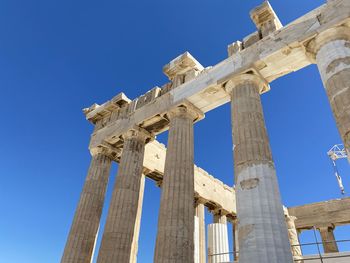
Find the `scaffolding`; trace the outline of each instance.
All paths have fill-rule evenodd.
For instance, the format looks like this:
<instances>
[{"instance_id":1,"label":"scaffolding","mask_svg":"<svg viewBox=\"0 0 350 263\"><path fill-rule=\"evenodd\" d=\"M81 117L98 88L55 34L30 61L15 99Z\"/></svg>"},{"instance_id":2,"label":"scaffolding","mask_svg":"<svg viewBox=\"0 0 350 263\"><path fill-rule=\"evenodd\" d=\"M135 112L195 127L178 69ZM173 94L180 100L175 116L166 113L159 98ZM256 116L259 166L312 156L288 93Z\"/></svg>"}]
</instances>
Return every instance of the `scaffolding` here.
<instances>
[{"instance_id":1,"label":"scaffolding","mask_svg":"<svg viewBox=\"0 0 350 263\"><path fill-rule=\"evenodd\" d=\"M337 144L333 146L327 153L332 163L333 168L334 172L336 178L342 195L345 195L345 190L343 185L341 176L339 174L338 169L336 165L336 161L339 159L342 159L347 158L347 153L343 145L341 144Z\"/></svg>"}]
</instances>

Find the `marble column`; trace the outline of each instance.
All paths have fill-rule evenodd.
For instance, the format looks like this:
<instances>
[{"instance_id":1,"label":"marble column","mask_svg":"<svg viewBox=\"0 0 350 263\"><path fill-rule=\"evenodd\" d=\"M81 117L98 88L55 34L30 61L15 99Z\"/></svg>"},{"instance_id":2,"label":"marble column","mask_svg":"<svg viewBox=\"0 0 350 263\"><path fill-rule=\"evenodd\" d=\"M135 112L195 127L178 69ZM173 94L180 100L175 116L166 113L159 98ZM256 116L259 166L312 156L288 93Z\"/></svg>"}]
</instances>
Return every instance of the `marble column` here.
<instances>
[{"instance_id":1,"label":"marble column","mask_svg":"<svg viewBox=\"0 0 350 263\"><path fill-rule=\"evenodd\" d=\"M195 215L194 218L194 263L200 263L199 252L199 219L197 215Z\"/></svg>"},{"instance_id":2,"label":"marble column","mask_svg":"<svg viewBox=\"0 0 350 263\"><path fill-rule=\"evenodd\" d=\"M132 245L131 252L130 263L135 263L137 262L138 246L139 236L141 223L142 209L144 193L145 181L145 175L142 175L141 179L139 196L138 205L138 210L136 216L134 232L134 236Z\"/></svg>"},{"instance_id":3,"label":"marble column","mask_svg":"<svg viewBox=\"0 0 350 263\"><path fill-rule=\"evenodd\" d=\"M229 262L230 260L229 247L227 227L227 224L221 223L214 223L209 225L208 226L208 262L210 263L214 263Z\"/></svg>"},{"instance_id":4,"label":"marble column","mask_svg":"<svg viewBox=\"0 0 350 263\"><path fill-rule=\"evenodd\" d=\"M168 117L170 121L170 125L168 139L168 147L166 155L165 168L163 179L160 209L159 213L157 238L154 259L154 263L193 263L194 259L194 218L195 214L194 207L194 160L193 121L202 114L192 106L187 105L184 107L177 107L168 113Z\"/></svg>"},{"instance_id":5,"label":"marble column","mask_svg":"<svg viewBox=\"0 0 350 263\"><path fill-rule=\"evenodd\" d=\"M199 262L201 263L205 263L206 261L206 243L205 238L206 234L205 229L205 208L204 204L197 200L195 212L198 219L198 242L199 258Z\"/></svg>"},{"instance_id":6,"label":"marble column","mask_svg":"<svg viewBox=\"0 0 350 263\"><path fill-rule=\"evenodd\" d=\"M237 219L234 219L232 223L233 239L233 257L235 262L238 262L239 258L239 252L238 235L238 224Z\"/></svg>"},{"instance_id":7,"label":"marble column","mask_svg":"<svg viewBox=\"0 0 350 263\"><path fill-rule=\"evenodd\" d=\"M232 126L234 150L234 167L236 190L236 197L240 251L239 256L239 263L245 263L257 262L262 263L289 263L293 262L279 189L264 119L260 96L260 92L268 85L258 76L251 74L242 74L230 80L226 85L226 89L231 95Z\"/></svg>"},{"instance_id":8,"label":"marble column","mask_svg":"<svg viewBox=\"0 0 350 263\"><path fill-rule=\"evenodd\" d=\"M350 28L341 26L341 27L332 28L320 34L310 43L309 48L315 57L330 104L336 123L345 147L348 153L348 159L350 163L350 87L349 83L350 77Z\"/></svg>"},{"instance_id":9,"label":"marble column","mask_svg":"<svg viewBox=\"0 0 350 263\"><path fill-rule=\"evenodd\" d=\"M114 187L108 213L97 261L99 263L129 262L133 259L136 260L134 255L138 234L139 226L140 222L141 208L144 184L143 167L144 153L146 140L152 136L149 133L139 128L135 128L124 134L124 145L118 173Z\"/></svg>"},{"instance_id":10,"label":"marble column","mask_svg":"<svg viewBox=\"0 0 350 263\"><path fill-rule=\"evenodd\" d=\"M324 251L324 253L335 253L339 252L339 251L335 238L333 230L334 230L334 227L324 226L326 227L319 227L319 230L321 235Z\"/></svg>"},{"instance_id":11,"label":"marble column","mask_svg":"<svg viewBox=\"0 0 350 263\"><path fill-rule=\"evenodd\" d=\"M111 160L109 157L98 151L99 152L92 152L92 158L89 170L86 179L75 214L61 261L61 263L90 263L93 257L93 254L101 217L110 171L111 164Z\"/></svg>"}]
</instances>

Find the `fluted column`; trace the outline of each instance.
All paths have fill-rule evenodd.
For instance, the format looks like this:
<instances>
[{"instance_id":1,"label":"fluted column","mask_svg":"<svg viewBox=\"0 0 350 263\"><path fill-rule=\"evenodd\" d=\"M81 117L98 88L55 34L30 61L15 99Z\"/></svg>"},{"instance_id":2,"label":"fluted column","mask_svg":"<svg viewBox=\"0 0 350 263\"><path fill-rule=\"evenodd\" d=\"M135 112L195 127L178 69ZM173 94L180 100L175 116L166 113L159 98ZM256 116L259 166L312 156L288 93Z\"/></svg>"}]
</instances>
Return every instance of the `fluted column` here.
<instances>
[{"instance_id":1,"label":"fluted column","mask_svg":"<svg viewBox=\"0 0 350 263\"><path fill-rule=\"evenodd\" d=\"M205 227L205 208L204 204L199 201L201 200L198 200L196 204L196 216L198 219L198 242L199 258L199 262L201 263L205 263L206 261L206 247L205 234L206 236Z\"/></svg>"},{"instance_id":2,"label":"fluted column","mask_svg":"<svg viewBox=\"0 0 350 263\"><path fill-rule=\"evenodd\" d=\"M280 194L276 175L264 119L260 96L260 92L264 89L266 84L262 79L255 75L249 74L243 74L229 81L226 85L226 89L230 92L231 96L232 125L234 149L234 166L236 190L236 197L240 251L239 256L239 263L246 263L257 262L262 263L293 263Z\"/></svg>"},{"instance_id":3,"label":"fluted column","mask_svg":"<svg viewBox=\"0 0 350 263\"><path fill-rule=\"evenodd\" d=\"M350 79L350 27L337 27L326 31L317 36L315 40L310 43L309 48L315 57L331 107L337 126L348 154L348 159L350 163L350 87L349 83Z\"/></svg>"},{"instance_id":4,"label":"fluted column","mask_svg":"<svg viewBox=\"0 0 350 263\"><path fill-rule=\"evenodd\" d=\"M339 252L339 251L335 238L333 230L334 230L334 227L324 226L326 227L319 227L319 229L323 243L324 253L335 253Z\"/></svg>"},{"instance_id":5,"label":"fluted column","mask_svg":"<svg viewBox=\"0 0 350 263\"><path fill-rule=\"evenodd\" d=\"M135 263L137 262L138 246L139 236L141 223L141 219L143 202L144 193L145 181L145 175L142 175L141 180L140 187L140 191L138 203L138 209L135 222L134 235L132 246L131 253L130 263Z\"/></svg>"},{"instance_id":6,"label":"fluted column","mask_svg":"<svg viewBox=\"0 0 350 263\"><path fill-rule=\"evenodd\" d=\"M199 220L198 216L195 215L194 218L194 263L200 263L199 248Z\"/></svg>"},{"instance_id":7,"label":"fluted column","mask_svg":"<svg viewBox=\"0 0 350 263\"><path fill-rule=\"evenodd\" d=\"M90 263L92 259L103 207L110 171L111 163L111 159L102 153L100 152L93 152L91 163L75 214L61 261L61 263Z\"/></svg>"},{"instance_id":8,"label":"fluted column","mask_svg":"<svg viewBox=\"0 0 350 263\"><path fill-rule=\"evenodd\" d=\"M227 224L223 223L214 223L208 225L208 262L210 263L214 263L229 262L230 260L229 248L228 239Z\"/></svg>"},{"instance_id":9,"label":"fluted column","mask_svg":"<svg viewBox=\"0 0 350 263\"><path fill-rule=\"evenodd\" d=\"M238 224L237 219L234 219L232 223L233 241L233 257L234 261L238 262L239 258L239 252L238 235Z\"/></svg>"},{"instance_id":10,"label":"fluted column","mask_svg":"<svg viewBox=\"0 0 350 263\"><path fill-rule=\"evenodd\" d=\"M119 169L111 199L110 205L97 261L99 263L108 263L121 262L130 263L132 258L136 260L133 254L133 246L135 249L135 237L139 237L137 232L135 236L135 228L138 232L140 221L139 219L142 200L139 199L143 194L143 166L145 143L150 136L147 132L139 128L136 128L126 133L124 137L125 140Z\"/></svg>"},{"instance_id":11,"label":"fluted column","mask_svg":"<svg viewBox=\"0 0 350 263\"><path fill-rule=\"evenodd\" d=\"M166 155L165 168L163 179L160 209L159 213L157 238L154 259L154 263L192 263L194 260L194 218L195 214L194 207L194 159L193 122L200 113L190 105L185 107L178 107L169 113L170 125L168 139L168 147Z\"/></svg>"}]
</instances>

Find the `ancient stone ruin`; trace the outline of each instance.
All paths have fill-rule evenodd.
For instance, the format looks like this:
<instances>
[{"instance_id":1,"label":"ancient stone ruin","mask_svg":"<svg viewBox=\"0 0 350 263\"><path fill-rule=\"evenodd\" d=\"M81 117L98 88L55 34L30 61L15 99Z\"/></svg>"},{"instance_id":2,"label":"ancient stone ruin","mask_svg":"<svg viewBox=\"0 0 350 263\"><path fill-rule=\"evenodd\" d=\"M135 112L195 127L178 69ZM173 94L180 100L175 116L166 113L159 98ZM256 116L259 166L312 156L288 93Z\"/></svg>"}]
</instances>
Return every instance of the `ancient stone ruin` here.
<instances>
[{"instance_id":1,"label":"ancient stone ruin","mask_svg":"<svg viewBox=\"0 0 350 263\"><path fill-rule=\"evenodd\" d=\"M317 64L326 90L334 117L346 150L350 152L350 0L329 0L325 4L284 27L268 2L264 3L251 11L250 15L257 28L256 32L228 46L228 58L213 66L205 67L187 52L177 57L162 69L171 81L160 87L155 87L145 94L131 101L123 92L101 105L95 104L84 110L87 119L95 126L89 146L92 160L63 254L61 263L91 263L94 251L112 161L119 162L119 170L102 236L102 240L97 259L97 263L136 263L145 176L153 179L162 189L154 262L158 263L207 262L229 262L229 251L233 251L235 261L242 263L265 263L322 262L302 255L297 234L306 229L317 229L321 233L325 258L330 255L340 255L333 232L334 227L350 223L350 199L346 198L288 208L282 204L264 118L260 95L269 91L269 82L312 64ZM193 125L204 119L205 113L227 103L231 103L232 129L234 152L235 186L230 188L194 164L193 147ZM207 236L204 216L205 207L214 215L214 224L209 225ZM167 148L156 140L155 136L169 129ZM349 262L350 258L336 257L326 262ZM234 248L230 249L227 242L229 234L234 236ZM233 233L227 233L227 223L233 224ZM208 237L208 250L204 240Z\"/></svg>"}]
</instances>

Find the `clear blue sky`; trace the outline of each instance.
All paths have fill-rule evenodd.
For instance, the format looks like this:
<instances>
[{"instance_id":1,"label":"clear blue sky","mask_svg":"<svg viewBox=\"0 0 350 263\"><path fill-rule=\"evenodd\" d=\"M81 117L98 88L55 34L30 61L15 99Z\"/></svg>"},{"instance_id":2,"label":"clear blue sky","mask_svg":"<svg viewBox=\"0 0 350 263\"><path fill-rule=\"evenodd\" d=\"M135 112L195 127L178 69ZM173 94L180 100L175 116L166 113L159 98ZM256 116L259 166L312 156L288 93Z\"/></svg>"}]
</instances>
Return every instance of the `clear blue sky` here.
<instances>
[{"instance_id":1,"label":"clear blue sky","mask_svg":"<svg viewBox=\"0 0 350 263\"><path fill-rule=\"evenodd\" d=\"M98 1L66 0L1 0L0 5L0 77L2 125L0 131L0 209L0 263L50 263L59 262L90 161L88 145L92 127L84 118L81 109L95 103L102 103L122 91L132 99L144 93L156 85L161 85L167 81L161 67L175 57L187 50L205 66L214 65L227 56L226 45L256 31L248 12L262 0L241 1L235 0L205 1L120 1L102 0ZM312 66L271 83L271 91L262 97L266 120L284 204L291 206L341 197L326 152L332 145L341 142L316 66ZM207 114L206 119L195 125L195 159L197 164L229 185L233 184L232 148L229 104ZM144 263L152 262L156 229L160 192L152 181L147 180L139 248L139 262ZM306 1L284 0L270 0L282 23L286 24L325 2L321 0ZM344 160L338 163L345 185L350 192L349 164ZM349 238L349 228L343 228L336 232L338 239ZM114 164L107 199L109 199L117 168ZM166 142L166 134L159 136L161 142ZM207 213L207 223L213 219ZM303 234L305 240L311 239L307 234ZM104 208L103 219L108 211Z\"/></svg>"}]
</instances>

